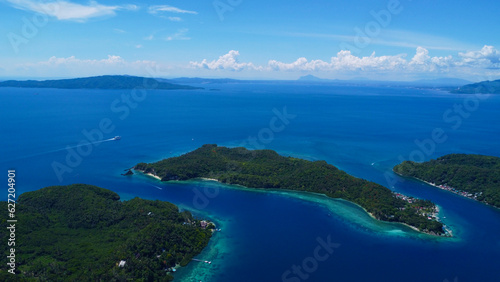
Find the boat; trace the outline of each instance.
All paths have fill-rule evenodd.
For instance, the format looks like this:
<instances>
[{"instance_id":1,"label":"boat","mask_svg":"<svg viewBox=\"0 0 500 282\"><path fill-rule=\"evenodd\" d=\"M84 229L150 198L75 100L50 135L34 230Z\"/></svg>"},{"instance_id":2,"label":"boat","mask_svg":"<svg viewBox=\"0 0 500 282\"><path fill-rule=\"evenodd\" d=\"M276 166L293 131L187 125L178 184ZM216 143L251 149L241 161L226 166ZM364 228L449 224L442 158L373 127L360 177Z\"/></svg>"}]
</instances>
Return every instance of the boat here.
<instances>
[{"instance_id":1,"label":"boat","mask_svg":"<svg viewBox=\"0 0 500 282\"><path fill-rule=\"evenodd\" d=\"M112 139L115 140L120 140L121 138L121 136L116 136Z\"/></svg>"}]
</instances>

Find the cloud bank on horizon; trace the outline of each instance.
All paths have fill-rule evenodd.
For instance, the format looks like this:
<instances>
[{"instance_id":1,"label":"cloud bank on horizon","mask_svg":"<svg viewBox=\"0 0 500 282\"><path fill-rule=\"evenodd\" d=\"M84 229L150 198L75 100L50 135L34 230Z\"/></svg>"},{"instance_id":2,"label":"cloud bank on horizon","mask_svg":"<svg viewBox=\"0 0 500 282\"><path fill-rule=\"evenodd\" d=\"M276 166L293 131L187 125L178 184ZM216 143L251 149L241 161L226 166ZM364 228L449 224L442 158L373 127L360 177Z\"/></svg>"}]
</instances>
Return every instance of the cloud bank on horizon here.
<instances>
[{"instance_id":1,"label":"cloud bank on horizon","mask_svg":"<svg viewBox=\"0 0 500 282\"><path fill-rule=\"evenodd\" d=\"M62 71L70 76L82 76L82 69L89 75L116 74L148 75L148 71L152 69L163 69L162 76L171 77L187 71L198 70L209 76L214 77L248 72L254 76L264 77L274 73L286 73L289 77L296 78L306 73L313 74L329 78L346 78L342 75L361 75L381 80L385 77L398 77L403 78L394 80L416 79L423 75L428 76L432 74L436 77L458 77L471 79L484 80L493 77L500 77L500 51L492 46L485 45L482 49L473 51L459 52L457 56L430 56L428 50L422 47L418 47L414 55L400 54L388 56L377 56L374 51L370 56L361 57L353 55L350 51L344 50L340 51L328 61L318 60L309 60L304 57L299 58L292 62L283 62L271 59L266 65L258 65L251 62L240 62L238 58L240 55L240 51L232 50L216 59L210 60L204 59L200 62L192 61L188 64L175 66L155 61L147 60L128 61L118 55L109 55L104 59L80 59L73 56L65 58L52 57L45 61L18 65L17 68L36 74L56 74Z\"/></svg>"},{"instance_id":2,"label":"cloud bank on horizon","mask_svg":"<svg viewBox=\"0 0 500 282\"><path fill-rule=\"evenodd\" d=\"M407 54L401 54L390 56L376 56L375 52L366 57L360 57L353 55L349 50L342 50L328 62L321 60L308 60L304 57L299 58L295 61L290 63L286 63L274 60L270 60L266 66L257 66L250 62L244 63L238 62L239 51L232 50L217 59L209 62L205 59L200 62L190 62L191 66L198 68L202 68L212 70L221 70L242 71L246 69L264 71L310 71L314 72L323 71L327 72L350 71L369 71L385 72L394 71L398 72L402 71L419 73L420 72L427 72L448 73L453 70L457 71L461 68L480 71L487 70L500 70L500 51L491 46L486 45L480 50L476 51L460 52L456 59L451 55L445 57L429 56L429 51L422 47L418 47L414 56L410 59L406 59Z\"/></svg>"}]
</instances>

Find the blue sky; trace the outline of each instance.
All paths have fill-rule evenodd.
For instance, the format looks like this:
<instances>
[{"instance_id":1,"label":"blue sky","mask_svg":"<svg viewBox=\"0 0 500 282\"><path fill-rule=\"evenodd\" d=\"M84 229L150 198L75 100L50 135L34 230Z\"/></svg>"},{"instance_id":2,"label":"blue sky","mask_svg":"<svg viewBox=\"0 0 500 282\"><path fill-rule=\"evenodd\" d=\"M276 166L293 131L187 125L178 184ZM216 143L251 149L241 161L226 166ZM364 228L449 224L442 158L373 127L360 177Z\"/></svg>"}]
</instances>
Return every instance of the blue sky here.
<instances>
[{"instance_id":1,"label":"blue sky","mask_svg":"<svg viewBox=\"0 0 500 282\"><path fill-rule=\"evenodd\" d=\"M367 78L381 80L410 80L423 78L456 77L475 81L500 78L500 19L498 15L500 4L496 1L420 1L402 0L367 1L263 1L259 0L155 1L100 0L94 1L68 0L0 0L0 41L0 77L36 78L71 77L111 74L124 74L163 77L191 76L272 79L295 79L306 74L335 79Z\"/></svg>"}]
</instances>

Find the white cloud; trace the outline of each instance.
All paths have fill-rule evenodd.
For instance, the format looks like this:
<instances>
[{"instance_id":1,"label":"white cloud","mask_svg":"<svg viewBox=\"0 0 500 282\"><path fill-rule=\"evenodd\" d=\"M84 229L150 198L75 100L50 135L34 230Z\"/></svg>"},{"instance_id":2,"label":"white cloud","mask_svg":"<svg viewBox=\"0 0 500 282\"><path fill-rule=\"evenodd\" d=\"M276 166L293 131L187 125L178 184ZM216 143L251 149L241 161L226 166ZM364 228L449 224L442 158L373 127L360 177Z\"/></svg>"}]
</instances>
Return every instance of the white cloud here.
<instances>
[{"instance_id":1,"label":"white cloud","mask_svg":"<svg viewBox=\"0 0 500 282\"><path fill-rule=\"evenodd\" d=\"M477 51L471 51L458 54L462 59L459 65L468 66L472 66L490 68L500 68L500 51L496 49L492 46L485 45L481 50Z\"/></svg>"},{"instance_id":2,"label":"white cloud","mask_svg":"<svg viewBox=\"0 0 500 282\"><path fill-rule=\"evenodd\" d=\"M136 10L139 8L134 5L110 6L102 5L92 0L88 5L84 5L65 1L42 2L37 0L7 0L14 7L18 9L44 14L57 18L59 20L70 20L83 22L91 18L106 16L111 16L115 15L117 10Z\"/></svg>"},{"instance_id":3,"label":"white cloud","mask_svg":"<svg viewBox=\"0 0 500 282\"><path fill-rule=\"evenodd\" d=\"M186 36L186 35L189 30L190 29L184 28L183 29L179 29L175 34L171 35L166 38L167 41L178 40L188 40L192 39Z\"/></svg>"},{"instance_id":4,"label":"white cloud","mask_svg":"<svg viewBox=\"0 0 500 282\"><path fill-rule=\"evenodd\" d=\"M197 68L202 68L212 70L223 70L240 71L246 69L261 69L256 67L251 63L239 63L237 59L240 52L233 50L226 54L220 57L216 60L209 62L205 59L201 62L190 62L190 66Z\"/></svg>"},{"instance_id":5,"label":"white cloud","mask_svg":"<svg viewBox=\"0 0 500 282\"><path fill-rule=\"evenodd\" d=\"M167 5L154 5L156 6L151 6L149 7L149 11L151 14L155 14L161 12L181 13L182 14L199 14L195 11L184 10L176 7L175 7Z\"/></svg>"},{"instance_id":6,"label":"white cloud","mask_svg":"<svg viewBox=\"0 0 500 282\"><path fill-rule=\"evenodd\" d=\"M318 60L309 60L303 57L299 58L293 62L289 63L273 60L268 61L267 65L261 66L257 66L250 62L239 62L237 59L239 52L234 50L210 62L206 58L200 62L190 62L191 66L196 68L212 70L221 70L240 71L245 69L262 71L289 72L328 72L338 74L353 73L357 74L370 75L391 74L396 77L401 74L413 76L444 73L463 77L469 74L480 75L482 71L500 68L500 51L491 46L485 46L480 50L463 53L459 53L457 57L450 55L443 57L432 57L427 49L422 47L417 47L415 54L411 59L407 59L407 54L401 54L386 56L376 56L375 52L369 56L361 57L353 55L351 51L343 50L338 53L328 61ZM500 76L500 71L495 74ZM491 70L488 74L492 74Z\"/></svg>"},{"instance_id":7,"label":"white cloud","mask_svg":"<svg viewBox=\"0 0 500 282\"><path fill-rule=\"evenodd\" d=\"M481 49L441 57L433 56L426 48L418 47L413 55L401 54L380 56L373 53L368 56L357 56L346 50L341 51L328 60L310 60L302 57L290 62L284 62L277 60L270 60L266 63L260 65L247 61L239 61L240 55L239 51L233 50L213 60L194 61L184 67L163 64L148 60L129 61L119 56L113 55L100 59L83 59L73 56L64 58L55 56L45 61L35 63L14 65L1 65L4 69L1 73L12 75L22 75L28 73L33 77L56 77L67 76L72 77L111 74L125 74L148 76L147 70L160 68L172 71L172 75L178 75L182 73L188 76L197 75L206 75L211 76L215 71L219 75L229 75L235 72L239 72L241 76L275 78L280 77L284 79L297 77L306 73L314 73L324 77L347 79L360 76L372 79L387 80L408 80L426 77L456 77L471 80L482 80L500 78L500 51L491 46L485 46ZM171 40L184 38L188 30L182 29L172 36ZM131 45L141 49L143 45Z\"/></svg>"},{"instance_id":8,"label":"white cloud","mask_svg":"<svg viewBox=\"0 0 500 282\"><path fill-rule=\"evenodd\" d=\"M167 18L171 21L178 22L183 20L179 17L169 17Z\"/></svg>"},{"instance_id":9,"label":"white cloud","mask_svg":"<svg viewBox=\"0 0 500 282\"><path fill-rule=\"evenodd\" d=\"M415 55L410 62L410 64L422 65L426 63L430 58L428 50L422 47L417 47L416 53Z\"/></svg>"}]
</instances>

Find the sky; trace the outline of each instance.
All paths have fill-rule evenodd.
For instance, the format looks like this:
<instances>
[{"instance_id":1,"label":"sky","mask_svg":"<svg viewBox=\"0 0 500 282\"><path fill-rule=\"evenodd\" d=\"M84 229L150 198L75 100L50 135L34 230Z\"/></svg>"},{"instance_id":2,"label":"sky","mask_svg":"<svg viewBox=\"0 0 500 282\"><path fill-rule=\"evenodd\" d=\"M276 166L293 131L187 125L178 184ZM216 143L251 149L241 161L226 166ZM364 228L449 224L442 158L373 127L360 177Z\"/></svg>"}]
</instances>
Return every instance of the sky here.
<instances>
[{"instance_id":1,"label":"sky","mask_svg":"<svg viewBox=\"0 0 500 282\"><path fill-rule=\"evenodd\" d=\"M133 0L0 0L0 78L58 78L116 74L138 75L152 77L192 77L254 79L294 79L310 74L321 78L338 79L409 80L441 78L459 78L475 81L500 79L500 2L488 0L469 1L461 0L448 1L412 0L351 1L321 0L298 1L226 0L183 1Z\"/></svg>"}]
</instances>

